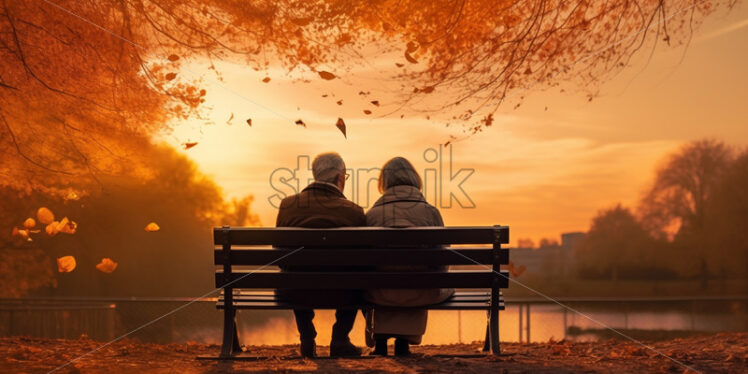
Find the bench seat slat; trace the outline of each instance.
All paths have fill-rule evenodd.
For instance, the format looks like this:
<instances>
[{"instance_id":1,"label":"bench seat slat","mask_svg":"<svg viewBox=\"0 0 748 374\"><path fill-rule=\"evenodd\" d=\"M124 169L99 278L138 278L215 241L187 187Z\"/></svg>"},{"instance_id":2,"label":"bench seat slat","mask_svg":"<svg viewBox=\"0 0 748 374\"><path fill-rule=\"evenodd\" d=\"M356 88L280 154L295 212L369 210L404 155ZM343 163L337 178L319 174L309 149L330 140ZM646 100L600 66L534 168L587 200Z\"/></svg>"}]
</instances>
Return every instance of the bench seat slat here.
<instances>
[{"instance_id":1,"label":"bench seat slat","mask_svg":"<svg viewBox=\"0 0 748 374\"><path fill-rule=\"evenodd\" d=\"M264 265L271 264L275 266L366 266L389 265L428 265L435 266L458 265L489 265L493 263L493 250L489 248L477 249L414 249L392 248L364 249L337 248L335 249L303 249L299 250L283 249L260 249L232 250L230 254L230 264L235 265ZM215 250L214 255L215 265L223 265L226 261L224 253L220 250ZM507 264L509 259L508 250L499 250L500 263Z\"/></svg>"},{"instance_id":2,"label":"bench seat slat","mask_svg":"<svg viewBox=\"0 0 748 374\"><path fill-rule=\"evenodd\" d=\"M439 310L485 310L489 309L490 297L490 292L480 292L480 295L476 295L476 292L470 292L466 294L457 290L454 295L442 303L426 306L423 308ZM292 309L299 306L282 300L278 300L274 294L263 294L259 295L234 295L234 307L241 309ZM368 302L363 304L348 306L348 307L360 309L369 309L374 306ZM220 296L217 303L217 309L224 309L224 301L223 296ZM503 295L500 295L500 301L499 305L500 309L504 310L504 300ZM316 309L335 309L341 306L322 306Z\"/></svg>"},{"instance_id":3,"label":"bench seat slat","mask_svg":"<svg viewBox=\"0 0 748 374\"><path fill-rule=\"evenodd\" d=\"M274 289L355 289L387 288L404 289L433 288L483 288L494 283L501 288L506 288L508 284L508 271L502 271L500 276L490 271L431 272L277 272L272 273L254 272L233 272L227 277L219 270L215 277L217 287L221 288L230 283L230 287L239 288Z\"/></svg>"},{"instance_id":4,"label":"bench seat slat","mask_svg":"<svg viewBox=\"0 0 748 374\"><path fill-rule=\"evenodd\" d=\"M509 243L509 229L505 226L484 227L420 227L398 228L366 227L355 227L324 229L313 229L282 227L272 228L238 227L230 227L230 245L269 245L297 247L302 246L326 246L330 245L341 246L350 245L354 246L365 245L373 246L388 245L430 245L453 244L489 244L494 243L498 231L498 242L504 244ZM215 227L214 232L214 244L223 244L227 241L222 227Z\"/></svg>"}]
</instances>

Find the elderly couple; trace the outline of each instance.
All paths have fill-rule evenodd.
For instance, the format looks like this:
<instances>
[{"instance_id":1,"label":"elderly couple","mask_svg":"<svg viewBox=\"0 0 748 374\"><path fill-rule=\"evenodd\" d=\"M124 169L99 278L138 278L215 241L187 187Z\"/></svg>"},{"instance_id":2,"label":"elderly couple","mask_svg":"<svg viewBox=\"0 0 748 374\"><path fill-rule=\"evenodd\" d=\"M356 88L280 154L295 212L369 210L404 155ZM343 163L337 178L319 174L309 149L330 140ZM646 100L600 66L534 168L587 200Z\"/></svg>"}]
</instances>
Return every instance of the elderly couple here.
<instances>
[{"instance_id":1,"label":"elderly couple","mask_svg":"<svg viewBox=\"0 0 748 374\"><path fill-rule=\"evenodd\" d=\"M359 226L407 227L412 226L443 226L443 221L438 209L427 203L421 191L422 180L410 162L402 157L396 157L385 163L381 170L378 181L379 190L383 194L365 215L361 207L346 199L342 192L348 175L342 158L336 153L322 153L315 158L312 165L314 182L298 194L286 198L281 202L275 226L284 227L325 228ZM402 290L388 289L373 289L362 293L345 290L341 291L281 290L278 294L299 304L318 305L322 303L332 306L355 305L361 296L376 305L375 309L366 314L366 341L368 346L375 348L372 354L386 356L388 338L395 338L395 355L410 355L409 344L419 344L427 324L427 310L416 307L442 302L451 296L453 289ZM357 314L357 309L337 309L335 314L336 320L333 326L329 354L334 357L361 355L362 351L351 343L348 335L352 328ZM316 331L313 323L314 311L310 308L294 310L297 327L300 335L301 355L307 357L316 357Z\"/></svg>"}]
</instances>

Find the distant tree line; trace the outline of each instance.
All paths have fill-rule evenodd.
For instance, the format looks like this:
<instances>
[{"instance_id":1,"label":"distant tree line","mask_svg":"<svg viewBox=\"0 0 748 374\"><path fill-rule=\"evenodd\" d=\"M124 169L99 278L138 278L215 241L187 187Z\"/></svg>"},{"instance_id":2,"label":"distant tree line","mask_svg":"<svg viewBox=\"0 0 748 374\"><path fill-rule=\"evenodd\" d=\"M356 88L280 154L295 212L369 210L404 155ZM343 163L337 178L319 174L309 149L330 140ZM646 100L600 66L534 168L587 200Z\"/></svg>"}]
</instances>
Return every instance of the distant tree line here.
<instances>
[{"instance_id":1,"label":"distant tree line","mask_svg":"<svg viewBox=\"0 0 748 374\"><path fill-rule=\"evenodd\" d=\"M587 236L575 247L576 267L579 277L585 279L671 279L676 278L699 279L705 288L709 279L743 279L748 275L748 155L748 149L739 150L715 140L699 140L687 144L669 156L656 172L654 180L635 209L618 205L600 211L593 219Z\"/></svg>"},{"instance_id":2,"label":"distant tree line","mask_svg":"<svg viewBox=\"0 0 748 374\"><path fill-rule=\"evenodd\" d=\"M150 146L145 156L151 160L149 173L123 176L98 176L100 186L89 186L84 195L61 198L56 193L46 194L32 190L19 190L8 186L0 187L0 204L5 212L0 221L0 297L45 296L194 296L213 288L212 226L225 224L251 226L260 224L258 217L251 212L252 195L241 199L226 200L220 188L209 178L201 174L193 162L168 146ZM74 234L49 236L43 226L37 224L27 238L13 234L11 228L21 226L28 217L36 218L38 207L48 207L58 220L67 217L78 224ZM58 272L57 259L63 256L73 256L77 263L72 272ZM109 258L119 265L111 274L100 271L95 267L104 258ZM157 224L159 231L146 231L145 227L152 222Z\"/></svg>"}]
</instances>

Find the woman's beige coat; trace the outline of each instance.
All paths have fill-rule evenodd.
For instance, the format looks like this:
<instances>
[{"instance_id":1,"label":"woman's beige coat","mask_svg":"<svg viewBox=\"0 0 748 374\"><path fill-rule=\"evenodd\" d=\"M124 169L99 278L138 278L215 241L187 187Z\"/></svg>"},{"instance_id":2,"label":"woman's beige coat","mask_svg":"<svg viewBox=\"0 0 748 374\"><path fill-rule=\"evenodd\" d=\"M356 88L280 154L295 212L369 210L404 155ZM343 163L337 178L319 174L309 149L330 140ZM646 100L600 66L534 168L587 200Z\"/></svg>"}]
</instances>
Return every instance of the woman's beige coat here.
<instances>
[{"instance_id":1,"label":"woman's beige coat","mask_svg":"<svg viewBox=\"0 0 748 374\"><path fill-rule=\"evenodd\" d=\"M415 307L438 303L444 301L452 295L454 289L375 289L366 292L365 298L378 306L367 317L367 345L373 346L372 334L391 335L405 337L411 344L419 344L426 328L428 311L424 309L414 308L405 310L401 307ZM443 226L443 220L438 210L427 202L418 188L405 185L389 188L366 214L367 226L400 227L425 226ZM384 270L396 271L424 270L407 267L388 267ZM389 307L400 307L398 310Z\"/></svg>"}]
</instances>

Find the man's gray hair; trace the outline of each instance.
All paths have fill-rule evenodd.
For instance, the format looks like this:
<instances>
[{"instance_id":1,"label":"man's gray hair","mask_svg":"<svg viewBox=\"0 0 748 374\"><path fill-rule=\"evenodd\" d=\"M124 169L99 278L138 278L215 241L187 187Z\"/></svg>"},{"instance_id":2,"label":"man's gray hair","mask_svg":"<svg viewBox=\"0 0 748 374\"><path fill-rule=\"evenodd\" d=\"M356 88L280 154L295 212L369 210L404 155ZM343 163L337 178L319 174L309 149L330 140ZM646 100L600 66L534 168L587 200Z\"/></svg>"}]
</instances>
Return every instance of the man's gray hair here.
<instances>
[{"instance_id":1,"label":"man's gray hair","mask_svg":"<svg viewBox=\"0 0 748 374\"><path fill-rule=\"evenodd\" d=\"M335 152L326 152L316 156L312 164L312 170L315 181L333 183L335 183L339 174L345 173L345 164L341 156Z\"/></svg>"}]
</instances>

